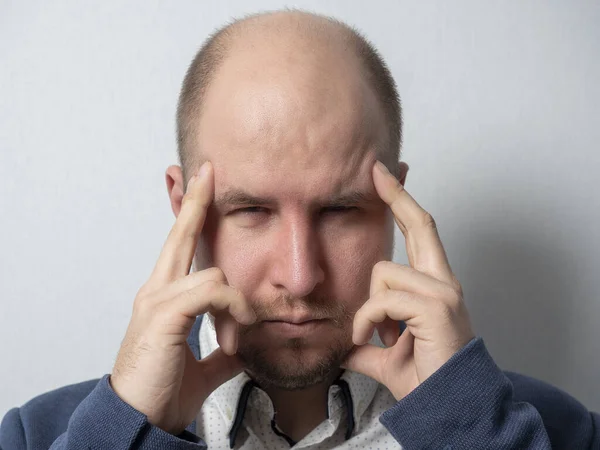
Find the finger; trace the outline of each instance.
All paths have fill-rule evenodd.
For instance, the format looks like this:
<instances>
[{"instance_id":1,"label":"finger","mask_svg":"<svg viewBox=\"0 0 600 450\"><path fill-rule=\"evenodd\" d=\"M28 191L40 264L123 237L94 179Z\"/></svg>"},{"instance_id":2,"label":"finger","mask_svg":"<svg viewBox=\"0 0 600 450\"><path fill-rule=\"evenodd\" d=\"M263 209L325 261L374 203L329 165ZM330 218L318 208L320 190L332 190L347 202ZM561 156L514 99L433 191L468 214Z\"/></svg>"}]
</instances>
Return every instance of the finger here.
<instances>
[{"instance_id":1,"label":"finger","mask_svg":"<svg viewBox=\"0 0 600 450\"><path fill-rule=\"evenodd\" d=\"M371 338L376 326L388 318L397 321L408 321L424 314L427 308L428 298L413 293L401 291L387 290L379 293L367 300L360 309L356 312L353 323L353 343L357 345L362 345L367 343Z\"/></svg>"},{"instance_id":2,"label":"finger","mask_svg":"<svg viewBox=\"0 0 600 450\"><path fill-rule=\"evenodd\" d=\"M415 388L419 384L414 369L414 339L409 333L403 334L397 344L393 348L385 349L369 344L361 346L355 348L341 365L342 368L351 370L365 375L388 387L396 399L400 400ZM394 384L397 389L392 389Z\"/></svg>"},{"instance_id":3,"label":"finger","mask_svg":"<svg viewBox=\"0 0 600 450\"><path fill-rule=\"evenodd\" d=\"M243 362L236 356L227 355L222 348L218 348L207 356L196 362L195 367L195 371L198 375L195 379L203 381L207 393L211 393L219 386L230 379L234 377L243 371Z\"/></svg>"},{"instance_id":4,"label":"finger","mask_svg":"<svg viewBox=\"0 0 600 450\"><path fill-rule=\"evenodd\" d=\"M435 297L442 296L448 293L449 287L448 285L429 275L419 271L409 266L399 264L389 261L379 261L373 268L370 285L370 295L371 297L381 291L390 289L417 293L418 294L429 297Z\"/></svg>"},{"instance_id":5,"label":"finger","mask_svg":"<svg viewBox=\"0 0 600 450\"><path fill-rule=\"evenodd\" d=\"M194 288L180 293L171 302L165 302L164 307L170 309L190 318L194 318L199 315L207 312L211 312L215 315L222 311L227 311L237 321L243 324L249 325L256 320L256 314L240 291L232 287L216 281L209 280Z\"/></svg>"},{"instance_id":6,"label":"finger","mask_svg":"<svg viewBox=\"0 0 600 450\"><path fill-rule=\"evenodd\" d=\"M380 369L381 363L385 356L385 352L389 350L370 344L355 347L346 359L342 365L342 368L351 370L365 375L381 383L383 382Z\"/></svg>"},{"instance_id":7,"label":"finger","mask_svg":"<svg viewBox=\"0 0 600 450\"><path fill-rule=\"evenodd\" d=\"M196 288L207 281L213 281L227 285L228 282L222 270L216 267L200 270L202 271L193 272L186 276L164 286L157 291L153 292L150 298L156 298L158 303L169 302L179 294L185 291L191 290Z\"/></svg>"},{"instance_id":8,"label":"finger","mask_svg":"<svg viewBox=\"0 0 600 450\"><path fill-rule=\"evenodd\" d=\"M213 200L214 192L214 183L212 165L207 161L202 165L198 174L190 179L187 190L183 198L180 212L167 238L152 274L150 283L157 287L171 282L188 274L190 270L198 239L204 225L208 208Z\"/></svg>"},{"instance_id":9,"label":"finger","mask_svg":"<svg viewBox=\"0 0 600 450\"><path fill-rule=\"evenodd\" d=\"M224 353L231 356L237 352L238 343L239 323L230 315L226 313L222 313L215 315L215 321L214 321L216 333L217 341L219 345L223 350Z\"/></svg>"},{"instance_id":10,"label":"finger","mask_svg":"<svg viewBox=\"0 0 600 450\"><path fill-rule=\"evenodd\" d=\"M397 321L396 321L387 317L384 321L376 325L377 330L382 342L383 342L386 347L391 347L395 345L400 335L399 325Z\"/></svg>"},{"instance_id":11,"label":"finger","mask_svg":"<svg viewBox=\"0 0 600 450\"><path fill-rule=\"evenodd\" d=\"M378 194L384 202L390 206L398 226L405 237L407 253L410 265L419 271L424 272L446 283L453 283L454 279L446 254L439 236L435 222L431 215L420 206L381 162L377 161L373 170L373 181Z\"/></svg>"}]
</instances>

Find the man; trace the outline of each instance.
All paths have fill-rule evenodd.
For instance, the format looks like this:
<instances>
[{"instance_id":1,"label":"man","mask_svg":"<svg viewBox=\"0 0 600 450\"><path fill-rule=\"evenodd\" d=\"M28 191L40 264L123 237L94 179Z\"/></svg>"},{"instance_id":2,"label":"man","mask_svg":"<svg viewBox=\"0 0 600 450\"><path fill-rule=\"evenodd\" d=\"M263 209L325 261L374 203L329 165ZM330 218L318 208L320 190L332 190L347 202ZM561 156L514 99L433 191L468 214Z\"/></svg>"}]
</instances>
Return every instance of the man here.
<instances>
[{"instance_id":1,"label":"man","mask_svg":"<svg viewBox=\"0 0 600 450\"><path fill-rule=\"evenodd\" d=\"M526 449L600 449L600 417L558 389L530 378L500 371L471 327L459 283L452 272L432 218L404 189L408 166L398 162L401 137L401 109L392 78L376 52L355 31L333 20L293 10L250 16L214 34L193 61L184 81L178 112L180 166L169 167L166 176L171 205L177 218L151 275L135 298L132 317L111 375L48 393L7 414L0 429L0 448L105 449L285 448ZM405 237L410 267L391 263L394 219Z\"/></svg>"}]
</instances>

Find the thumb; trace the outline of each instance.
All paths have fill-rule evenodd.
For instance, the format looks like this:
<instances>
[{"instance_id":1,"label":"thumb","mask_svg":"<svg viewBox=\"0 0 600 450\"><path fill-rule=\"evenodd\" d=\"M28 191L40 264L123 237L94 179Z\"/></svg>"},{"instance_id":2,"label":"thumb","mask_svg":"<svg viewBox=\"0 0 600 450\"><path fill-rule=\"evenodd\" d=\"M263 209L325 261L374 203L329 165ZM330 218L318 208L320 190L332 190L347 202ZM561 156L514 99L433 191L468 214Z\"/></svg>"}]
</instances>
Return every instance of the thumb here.
<instances>
[{"instance_id":1,"label":"thumb","mask_svg":"<svg viewBox=\"0 0 600 450\"><path fill-rule=\"evenodd\" d=\"M351 370L365 375L381 383L382 383L381 370L381 363L384 359L384 353L387 349L370 344L367 344L355 347L342 365L342 368Z\"/></svg>"},{"instance_id":2,"label":"thumb","mask_svg":"<svg viewBox=\"0 0 600 450\"><path fill-rule=\"evenodd\" d=\"M196 362L197 366L197 371L203 380L205 388L207 392L207 396L223 383L234 377L243 371L244 365L240 358L236 355L226 355L221 348L218 348L206 357Z\"/></svg>"}]
</instances>

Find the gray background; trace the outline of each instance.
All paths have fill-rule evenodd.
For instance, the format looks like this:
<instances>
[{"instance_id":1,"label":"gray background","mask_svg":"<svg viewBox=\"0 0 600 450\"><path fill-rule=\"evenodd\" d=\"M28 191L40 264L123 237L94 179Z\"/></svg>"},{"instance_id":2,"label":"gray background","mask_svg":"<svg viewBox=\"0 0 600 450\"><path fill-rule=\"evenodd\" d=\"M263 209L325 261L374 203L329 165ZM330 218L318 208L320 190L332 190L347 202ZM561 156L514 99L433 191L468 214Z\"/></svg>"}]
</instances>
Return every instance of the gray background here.
<instances>
[{"instance_id":1,"label":"gray background","mask_svg":"<svg viewBox=\"0 0 600 450\"><path fill-rule=\"evenodd\" d=\"M289 4L333 15L361 28L389 62L398 83L405 112L404 158L411 166L406 189L436 218L454 271L462 282L475 327L500 366L547 380L572 394L590 408L600 411L600 310L598 270L600 263L600 192L596 181L600 173L600 3L591 1L314 1ZM134 296L151 271L173 221L164 180L165 167L175 162L174 115L179 87L185 71L200 43L214 28L243 13L285 6L279 1L228 2L6 1L0 3L0 304L0 414L46 390L109 373L129 319ZM396 261L406 262L403 240L398 241Z\"/></svg>"}]
</instances>

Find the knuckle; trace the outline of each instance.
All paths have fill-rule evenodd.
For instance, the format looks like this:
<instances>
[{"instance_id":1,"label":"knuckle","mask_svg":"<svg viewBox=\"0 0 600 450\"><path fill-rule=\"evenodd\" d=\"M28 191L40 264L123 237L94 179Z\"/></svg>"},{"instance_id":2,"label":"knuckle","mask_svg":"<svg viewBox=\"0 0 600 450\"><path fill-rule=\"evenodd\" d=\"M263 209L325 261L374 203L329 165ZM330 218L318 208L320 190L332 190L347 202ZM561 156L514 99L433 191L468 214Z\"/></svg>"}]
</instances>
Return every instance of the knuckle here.
<instances>
[{"instance_id":1,"label":"knuckle","mask_svg":"<svg viewBox=\"0 0 600 450\"><path fill-rule=\"evenodd\" d=\"M216 267L212 267L204 270L205 273L208 277L211 280L224 283L227 281L224 273L220 268Z\"/></svg>"},{"instance_id":2,"label":"knuckle","mask_svg":"<svg viewBox=\"0 0 600 450\"><path fill-rule=\"evenodd\" d=\"M454 287L448 286L447 292L445 295L446 302L449 307L453 309L455 309L459 307L462 301L462 296L459 291L457 291Z\"/></svg>"},{"instance_id":3,"label":"knuckle","mask_svg":"<svg viewBox=\"0 0 600 450\"><path fill-rule=\"evenodd\" d=\"M140 295L138 294L135 298L133 304L133 314L137 316L143 316L147 314L152 307L153 303L150 299L148 295Z\"/></svg>"},{"instance_id":4,"label":"knuckle","mask_svg":"<svg viewBox=\"0 0 600 450\"><path fill-rule=\"evenodd\" d=\"M437 225L435 220L432 215L428 212L424 212L422 219L422 226L428 228L437 229Z\"/></svg>"},{"instance_id":5,"label":"knuckle","mask_svg":"<svg viewBox=\"0 0 600 450\"><path fill-rule=\"evenodd\" d=\"M244 301L245 299L245 297L242 291L238 288L234 287L230 287L230 288L232 291L232 295L236 300L240 301Z\"/></svg>"},{"instance_id":6,"label":"knuckle","mask_svg":"<svg viewBox=\"0 0 600 450\"><path fill-rule=\"evenodd\" d=\"M373 267L372 271L372 275L375 276L379 277L383 275L385 273L391 268L395 266L393 262L385 260L384 260L377 262Z\"/></svg>"},{"instance_id":7,"label":"knuckle","mask_svg":"<svg viewBox=\"0 0 600 450\"><path fill-rule=\"evenodd\" d=\"M148 282L146 282L141 286L136 295L136 300L138 297L142 297L150 294L151 290L150 286Z\"/></svg>"},{"instance_id":8,"label":"knuckle","mask_svg":"<svg viewBox=\"0 0 600 450\"><path fill-rule=\"evenodd\" d=\"M213 279L204 282L200 287L202 291L203 295L204 295L212 299L213 298L217 296L219 292L222 285L223 284Z\"/></svg>"},{"instance_id":9,"label":"knuckle","mask_svg":"<svg viewBox=\"0 0 600 450\"><path fill-rule=\"evenodd\" d=\"M193 189L188 189L185 193L182 199L182 208L185 207L189 207L189 205L194 204L197 199L197 196Z\"/></svg>"},{"instance_id":10,"label":"knuckle","mask_svg":"<svg viewBox=\"0 0 600 450\"><path fill-rule=\"evenodd\" d=\"M212 279L205 281L203 284L205 290L207 294L212 295L214 295L218 289L220 285L220 283L213 279Z\"/></svg>"},{"instance_id":11,"label":"knuckle","mask_svg":"<svg viewBox=\"0 0 600 450\"><path fill-rule=\"evenodd\" d=\"M386 304L397 301L399 292L387 289L378 293L372 298L368 301L370 302L368 306L370 311L382 309Z\"/></svg>"},{"instance_id":12,"label":"knuckle","mask_svg":"<svg viewBox=\"0 0 600 450\"><path fill-rule=\"evenodd\" d=\"M204 192L198 192L190 188L184 195L182 201L182 208L184 207L189 208L193 206L198 208L205 209L209 207L210 201L207 197Z\"/></svg>"},{"instance_id":13,"label":"knuckle","mask_svg":"<svg viewBox=\"0 0 600 450\"><path fill-rule=\"evenodd\" d=\"M456 276L453 275L452 281L451 285L461 298L465 297L464 296L464 294L462 286L456 277Z\"/></svg>"}]
</instances>

